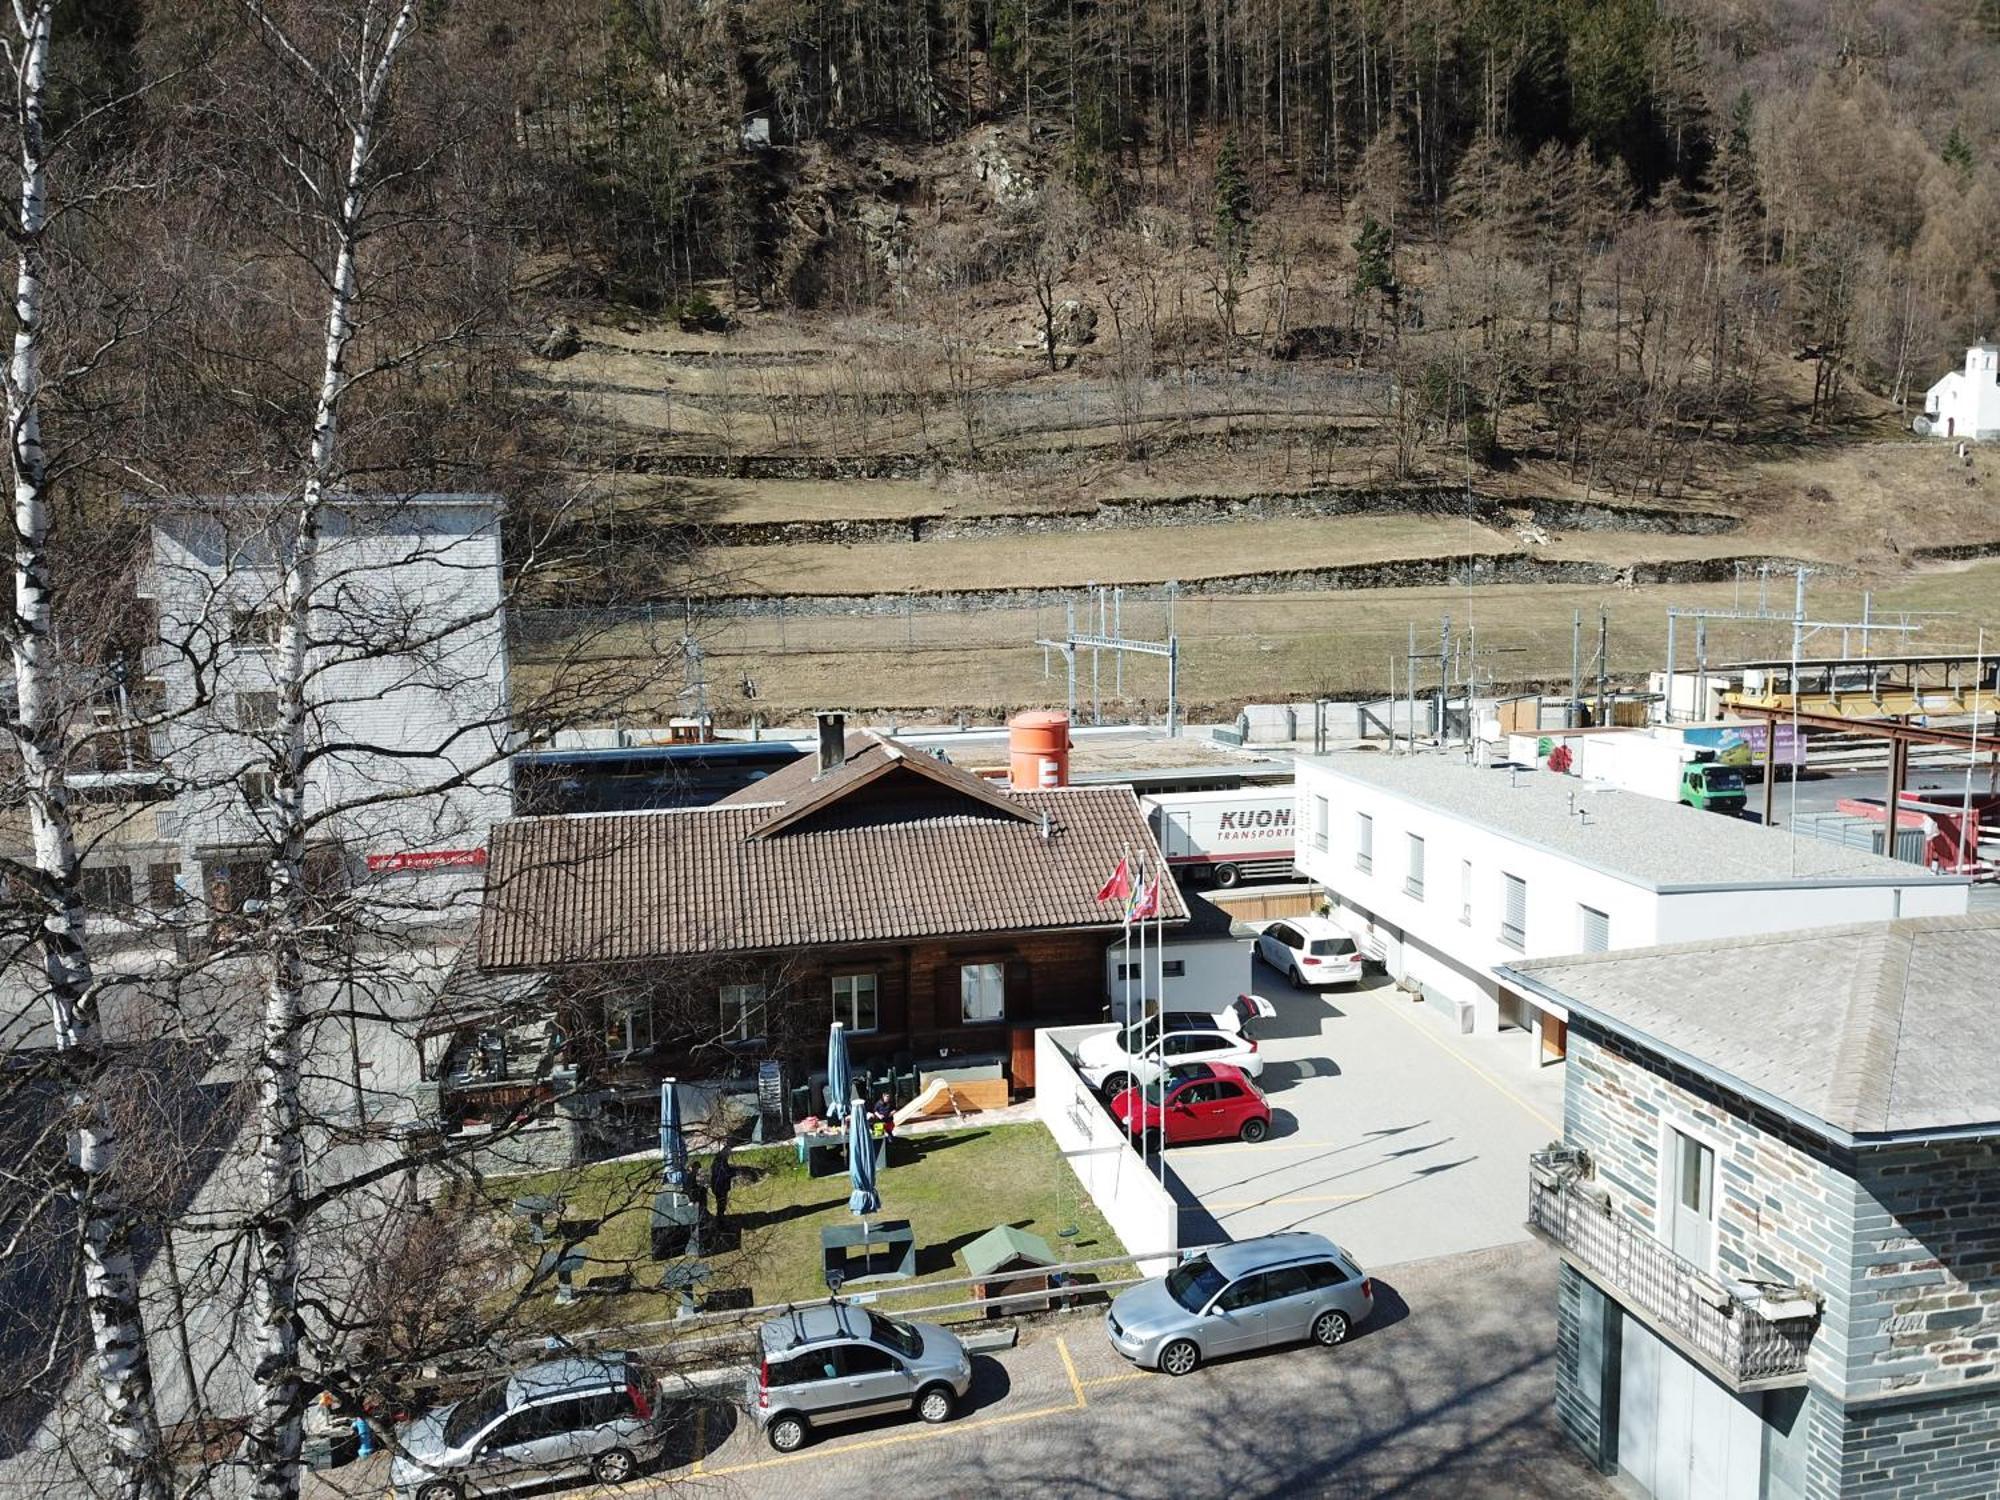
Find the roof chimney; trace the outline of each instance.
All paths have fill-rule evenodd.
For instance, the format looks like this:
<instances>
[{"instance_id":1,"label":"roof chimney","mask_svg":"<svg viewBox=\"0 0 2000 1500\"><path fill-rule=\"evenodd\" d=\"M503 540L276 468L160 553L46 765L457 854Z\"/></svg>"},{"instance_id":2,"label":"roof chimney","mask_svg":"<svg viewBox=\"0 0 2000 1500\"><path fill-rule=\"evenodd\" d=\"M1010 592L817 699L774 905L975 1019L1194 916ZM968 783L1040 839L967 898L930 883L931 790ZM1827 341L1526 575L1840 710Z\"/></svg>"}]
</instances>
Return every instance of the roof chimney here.
<instances>
[{"instance_id":1,"label":"roof chimney","mask_svg":"<svg viewBox=\"0 0 2000 1500\"><path fill-rule=\"evenodd\" d=\"M818 726L818 763L816 775L823 776L841 768L845 762L845 715L841 712L820 712L816 715Z\"/></svg>"}]
</instances>

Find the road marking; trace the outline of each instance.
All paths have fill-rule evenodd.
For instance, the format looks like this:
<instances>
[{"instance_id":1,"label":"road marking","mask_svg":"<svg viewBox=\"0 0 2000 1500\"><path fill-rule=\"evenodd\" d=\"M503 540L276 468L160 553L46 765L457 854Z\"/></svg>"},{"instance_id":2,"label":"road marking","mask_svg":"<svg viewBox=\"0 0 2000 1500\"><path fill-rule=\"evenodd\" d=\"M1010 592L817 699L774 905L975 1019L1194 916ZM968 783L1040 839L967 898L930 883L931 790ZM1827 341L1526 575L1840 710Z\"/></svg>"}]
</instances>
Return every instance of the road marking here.
<instances>
[{"instance_id":1,"label":"road marking","mask_svg":"<svg viewBox=\"0 0 2000 1500\"><path fill-rule=\"evenodd\" d=\"M1223 1211L1302 1204L1316 1204L1350 1202L1376 1196L1373 1192L1326 1195L1289 1195L1257 1200L1247 1200L1213 1203L1204 1202L1204 1208Z\"/></svg>"},{"instance_id":2,"label":"road marking","mask_svg":"<svg viewBox=\"0 0 2000 1500\"><path fill-rule=\"evenodd\" d=\"M1132 1381L1145 1380L1154 1378L1152 1372L1136 1369L1112 1375L1095 1377L1081 1381L1081 1385L1086 1388L1094 1388Z\"/></svg>"},{"instance_id":3,"label":"road marking","mask_svg":"<svg viewBox=\"0 0 2000 1500\"><path fill-rule=\"evenodd\" d=\"M1430 1032L1422 1022L1402 1012L1394 1003L1378 1002L1386 1010L1448 1056L1460 1063L1559 1137L1562 1135L1562 1127L1516 1093L1497 1077L1459 1053Z\"/></svg>"},{"instance_id":4,"label":"road marking","mask_svg":"<svg viewBox=\"0 0 2000 1500\"><path fill-rule=\"evenodd\" d=\"M1169 1148L1170 1155L1193 1150L1203 1158L1234 1152L1269 1152L1316 1149L1343 1144L1333 1139L1307 1141L1286 1140L1257 1143L1207 1144Z\"/></svg>"},{"instance_id":5,"label":"road marking","mask_svg":"<svg viewBox=\"0 0 2000 1500\"><path fill-rule=\"evenodd\" d=\"M1087 1408L1088 1402L1084 1387L1064 1338L1059 1335L1056 1340L1057 1347L1074 1395L1077 1409Z\"/></svg>"}]
</instances>

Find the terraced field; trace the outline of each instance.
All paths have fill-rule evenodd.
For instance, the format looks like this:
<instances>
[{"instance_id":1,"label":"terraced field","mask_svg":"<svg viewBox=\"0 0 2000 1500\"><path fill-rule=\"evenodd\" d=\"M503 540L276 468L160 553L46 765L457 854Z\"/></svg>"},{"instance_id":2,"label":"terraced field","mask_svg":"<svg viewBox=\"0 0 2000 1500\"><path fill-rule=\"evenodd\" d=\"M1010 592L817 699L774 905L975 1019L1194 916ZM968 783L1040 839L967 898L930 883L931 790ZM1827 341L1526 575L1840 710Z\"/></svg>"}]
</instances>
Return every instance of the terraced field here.
<instances>
[{"instance_id":1,"label":"terraced field","mask_svg":"<svg viewBox=\"0 0 2000 1500\"><path fill-rule=\"evenodd\" d=\"M1163 635L1169 615L1183 646L1183 690L1199 714L1278 694L1381 695L1415 631L1430 642L1448 613L1458 634L1477 628L1480 675L1498 685L1569 679L1572 619L1608 611L1613 677L1658 666L1668 605L1753 603L1763 573L1775 608L1789 608L1793 567L1811 567L1814 613L1857 609L1864 588L1880 610L1934 610L1923 644L1940 650L1999 620L2000 525L2000 466L1982 454L1964 466L1943 446L1892 440L1746 458L1682 497L1606 495L1546 463L1466 480L1443 462L1399 480L1371 379L1302 365L1228 380L1211 371L1123 384L1100 363L1049 377L1002 350L947 368L877 329L830 327L818 343L755 332L725 340L591 331L582 353L536 377L597 440L622 515L696 537L707 551L696 604L714 704L723 717L789 720L822 705L915 719L985 716L1063 698L1062 671L1035 642L1063 632L1063 603L1088 583L1124 585L1127 633ZM1157 713L1164 675L1135 663L1116 702L1106 661L1098 687L1109 717ZM1713 626L1710 659L1784 650L1788 628ZM646 653L649 626L612 628L592 649Z\"/></svg>"}]
</instances>

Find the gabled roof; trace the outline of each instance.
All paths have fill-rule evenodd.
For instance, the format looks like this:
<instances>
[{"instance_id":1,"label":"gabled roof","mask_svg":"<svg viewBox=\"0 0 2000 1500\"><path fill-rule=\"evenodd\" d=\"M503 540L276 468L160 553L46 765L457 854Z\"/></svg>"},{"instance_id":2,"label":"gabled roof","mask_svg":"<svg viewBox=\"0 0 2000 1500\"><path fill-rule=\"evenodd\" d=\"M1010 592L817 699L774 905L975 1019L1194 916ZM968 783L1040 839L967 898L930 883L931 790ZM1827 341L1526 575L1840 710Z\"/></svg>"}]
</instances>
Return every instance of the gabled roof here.
<instances>
[{"instance_id":1,"label":"gabled roof","mask_svg":"<svg viewBox=\"0 0 2000 1500\"><path fill-rule=\"evenodd\" d=\"M966 813L982 808L1001 817L1026 820L1031 816L1020 803L994 784L930 755L912 750L887 737L865 729L847 735L844 764L827 773L819 773L816 751L721 800L739 806L776 804L752 836L767 837L811 818L813 814L889 777L903 776L925 784L920 790L939 794L934 800L941 809L961 801Z\"/></svg>"},{"instance_id":2,"label":"gabled roof","mask_svg":"<svg viewBox=\"0 0 2000 1500\"><path fill-rule=\"evenodd\" d=\"M1843 1145L1943 1133L2000 1135L2000 1033L1995 1024L1995 976L2000 973L2000 913L1917 918L1569 957L1502 967L1501 976L1778 1112Z\"/></svg>"},{"instance_id":3,"label":"gabled roof","mask_svg":"<svg viewBox=\"0 0 2000 1500\"><path fill-rule=\"evenodd\" d=\"M1134 794L1123 786L1007 792L875 735L846 766L814 782L811 755L712 807L651 812L516 818L492 830L478 958L484 968L509 970L1039 931L1115 929L1123 917L1121 904L1096 900L1098 889L1126 854L1159 865L1157 849ZM1168 923L1185 922L1187 909L1170 880L1162 893Z\"/></svg>"},{"instance_id":4,"label":"gabled roof","mask_svg":"<svg viewBox=\"0 0 2000 1500\"><path fill-rule=\"evenodd\" d=\"M1052 1267L1058 1264L1058 1258L1042 1237L1008 1224L1002 1224L986 1232L965 1246L961 1252L971 1276L983 1277L1017 1260L1026 1261L1032 1265Z\"/></svg>"}]
</instances>

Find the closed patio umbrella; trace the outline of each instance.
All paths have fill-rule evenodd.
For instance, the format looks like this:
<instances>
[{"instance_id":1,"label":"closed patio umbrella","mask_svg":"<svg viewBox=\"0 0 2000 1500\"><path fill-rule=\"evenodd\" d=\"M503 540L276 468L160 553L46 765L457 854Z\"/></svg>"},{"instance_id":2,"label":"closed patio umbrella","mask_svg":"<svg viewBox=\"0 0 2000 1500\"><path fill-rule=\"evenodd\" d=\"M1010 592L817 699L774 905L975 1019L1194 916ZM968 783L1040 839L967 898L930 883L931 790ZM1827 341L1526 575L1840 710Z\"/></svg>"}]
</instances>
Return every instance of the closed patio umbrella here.
<instances>
[{"instance_id":1,"label":"closed patio umbrella","mask_svg":"<svg viewBox=\"0 0 2000 1500\"><path fill-rule=\"evenodd\" d=\"M848 1111L848 1144L849 1172L852 1189L849 1200L850 1212L866 1220L868 1215L880 1210L881 1202L876 1186L877 1177L875 1148L866 1111L851 1105Z\"/></svg>"},{"instance_id":2,"label":"closed patio umbrella","mask_svg":"<svg viewBox=\"0 0 2000 1500\"><path fill-rule=\"evenodd\" d=\"M852 1086L852 1076L843 1024L837 1020L832 1023L828 1042L826 1095L827 1115L834 1120L841 1120L844 1116Z\"/></svg>"},{"instance_id":3,"label":"closed patio umbrella","mask_svg":"<svg viewBox=\"0 0 2000 1500\"><path fill-rule=\"evenodd\" d=\"M677 1189L685 1186L688 1166L688 1152L683 1133L682 1117L675 1079L667 1079L661 1083L659 1140L664 1183Z\"/></svg>"}]
</instances>

